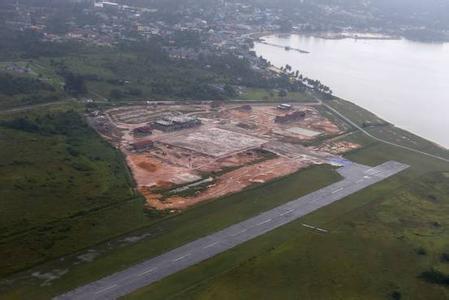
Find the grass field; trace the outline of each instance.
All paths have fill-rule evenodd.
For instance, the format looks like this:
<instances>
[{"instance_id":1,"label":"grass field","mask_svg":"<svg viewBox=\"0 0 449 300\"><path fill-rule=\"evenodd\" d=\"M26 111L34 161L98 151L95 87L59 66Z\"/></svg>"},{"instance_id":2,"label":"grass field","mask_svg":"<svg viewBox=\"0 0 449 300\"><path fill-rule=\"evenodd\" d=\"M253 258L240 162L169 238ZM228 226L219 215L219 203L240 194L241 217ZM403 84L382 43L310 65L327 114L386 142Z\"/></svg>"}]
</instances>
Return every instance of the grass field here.
<instances>
[{"instance_id":1,"label":"grass field","mask_svg":"<svg viewBox=\"0 0 449 300\"><path fill-rule=\"evenodd\" d=\"M70 271L59 279L55 280L51 286L39 286L35 279L29 278L15 282L9 287L3 287L2 299L23 299L27 298L40 299L45 299L129 266L140 261L159 254L193 240L245 219L258 213L274 207L336 181L341 177L329 167L322 166L308 169L270 183L253 188L240 193L219 199L197 206L182 213L168 218L138 232L132 235L145 234L150 234L150 237L132 245L111 250L90 263L68 266L63 263L52 264L51 268L64 269L70 267ZM133 215L124 215L120 218L133 218ZM37 269L45 271L45 266ZM111 222L115 220L111 217Z\"/></svg>"},{"instance_id":2,"label":"grass field","mask_svg":"<svg viewBox=\"0 0 449 300\"><path fill-rule=\"evenodd\" d=\"M14 61L12 62L0 62L0 75L8 74L14 78L33 80L47 84L48 84L54 88L54 90L50 90L41 88L35 88L34 90L30 90L25 93L6 93L2 90L0 90L0 109L5 109L23 106L24 105L28 105L45 103L58 101L63 97L62 82L55 79L55 75L53 74L47 69L31 61ZM30 71L27 72L17 72L7 69L13 65ZM23 86L28 84L22 83ZM2 85L2 89L6 88Z\"/></svg>"},{"instance_id":3,"label":"grass field","mask_svg":"<svg viewBox=\"0 0 449 300\"><path fill-rule=\"evenodd\" d=\"M36 60L34 64L47 70L47 73L55 73L64 69L84 77L88 92L88 96L96 100L122 101L145 100L160 98L165 100L190 98L189 93L197 93L201 88L200 83L205 82L212 83L217 74L190 65L186 66L182 64L156 60L145 53L138 53L128 50L119 51L115 49L93 47L84 52L74 55L68 55L58 58L47 58L43 57ZM111 95L111 91L120 92L115 96Z\"/></svg>"},{"instance_id":4,"label":"grass field","mask_svg":"<svg viewBox=\"0 0 449 300\"><path fill-rule=\"evenodd\" d=\"M2 209L0 211L0 277L102 241L146 224L151 220L146 217L142 209L142 200L134 194L130 177L119 153L89 128L77 112L80 108L72 105L61 105L26 113L2 115L0 121L0 196Z\"/></svg>"}]
</instances>

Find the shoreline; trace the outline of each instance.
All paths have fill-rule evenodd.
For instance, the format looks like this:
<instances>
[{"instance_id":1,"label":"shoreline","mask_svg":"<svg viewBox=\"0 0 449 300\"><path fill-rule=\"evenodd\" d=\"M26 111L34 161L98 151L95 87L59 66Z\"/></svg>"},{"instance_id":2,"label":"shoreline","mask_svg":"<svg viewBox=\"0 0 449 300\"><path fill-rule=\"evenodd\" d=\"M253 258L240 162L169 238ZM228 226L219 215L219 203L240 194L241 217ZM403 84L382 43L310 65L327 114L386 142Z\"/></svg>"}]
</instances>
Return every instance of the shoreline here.
<instances>
[{"instance_id":1,"label":"shoreline","mask_svg":"<svg viewBox=\"0 0 449 300\"><path fill-rule=\"evenodd\" d=\"M351 39L356 41L359 40L406 40L412 42L427 44L445 44L449 43L449 40L442 40L432 41L417 39L412 39L402 35L381 34L366 32L347 32L343 33L327 32L314 32L316 33L308 32L292 31L288 32L272 31L262 31L248 34L248 36L258 42L261 38L272 35L284 36L295 35L300 35L309 37L320 38L326 40L340 40Z\"/></svg>"},{"instance_id":2,"label":"shoreline","mask_svg":"<svg viewBox=\"0 0 449 300\"><path fill-rule=\"evenodd\" d=\"M380 119L385 120L389 123L398 128L411 133L417 136L426 140L431 143L435 146L443 150L449 150L449 146L445 146L439 142L426 136L417 133L413 130L408 129L407 126L397 125L393 122L388 121L382 116L380 116ZM362 105L353 100L342 98L337 95L334 95L336 98L353 103L353 104L358 106L371 112L372 112L370 109L366 108ZM280 66L272 64L266 69L275 73L282 73ZM261 41L256 41L259 43L270 46L280 48L285 48L281 45L277 45ZM296 33L291 33L287 34L283 33L281 34L272 32L270 35L278 34L284 36L295 34ZM260 55L266 59L268 59L266 56ZM373 112L375 114L379 116L378 114ZM263 33L259 33L260 35ZM288 51L287 49L284 51ZM254 52L254 47L253 50ZM311 52L306 52L309 53Z\"/></svg>"}]
</instances>

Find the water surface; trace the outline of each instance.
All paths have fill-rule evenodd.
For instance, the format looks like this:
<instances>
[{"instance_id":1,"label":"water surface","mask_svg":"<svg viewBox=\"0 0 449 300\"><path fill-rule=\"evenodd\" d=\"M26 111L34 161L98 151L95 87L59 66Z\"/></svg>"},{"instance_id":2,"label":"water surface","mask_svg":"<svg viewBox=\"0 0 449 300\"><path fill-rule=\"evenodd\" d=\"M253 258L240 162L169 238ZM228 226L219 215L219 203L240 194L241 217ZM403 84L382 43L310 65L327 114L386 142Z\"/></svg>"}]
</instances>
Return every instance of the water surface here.
<instances>
[{"instance_id":1,"label":"water surface","mask_svg":"<svg viewBox=\"0 0 449 300\"><path fill-rule=\"evenodd\" d=\"M449 43L443 44L420 43L404 40L356 40L352 39L332 40L299 35L277 36L273 35L264 38L267 42L279 45L302 49L311 53L305 54L294 51L259 43L254 44L256 53L266 58L274 65L279 67L288 64L308 77L319 80L333 89L335 95L353 102L375 113L381 117L398 126L449 148Z\"/></svg>"}]
</instances>

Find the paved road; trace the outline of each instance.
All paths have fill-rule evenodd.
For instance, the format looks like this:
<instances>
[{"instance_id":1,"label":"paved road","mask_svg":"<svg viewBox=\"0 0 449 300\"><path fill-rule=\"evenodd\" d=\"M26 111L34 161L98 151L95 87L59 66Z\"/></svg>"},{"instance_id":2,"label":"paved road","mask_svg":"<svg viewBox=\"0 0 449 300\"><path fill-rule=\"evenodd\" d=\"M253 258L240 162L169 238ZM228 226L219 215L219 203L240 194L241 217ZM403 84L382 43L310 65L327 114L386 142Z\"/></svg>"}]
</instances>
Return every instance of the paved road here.
<instances>
[{"instance_id":1,"label":"paved road","mask_svg":"<svg viewBox=\"0 0 449 300\"><path fill-rule=\"evenodd\" d=\"M409 166L396 162L391 161L373 168L353 163L348 163L337 171L345 178L333 184L244 221L170 251L166 253L94 282L81 287L55 298L57 299L115 299L130 293L138 289L198 263L245 242L299 218L320 208L332 203L405 170Z\"/></svg>"}]
</instances>

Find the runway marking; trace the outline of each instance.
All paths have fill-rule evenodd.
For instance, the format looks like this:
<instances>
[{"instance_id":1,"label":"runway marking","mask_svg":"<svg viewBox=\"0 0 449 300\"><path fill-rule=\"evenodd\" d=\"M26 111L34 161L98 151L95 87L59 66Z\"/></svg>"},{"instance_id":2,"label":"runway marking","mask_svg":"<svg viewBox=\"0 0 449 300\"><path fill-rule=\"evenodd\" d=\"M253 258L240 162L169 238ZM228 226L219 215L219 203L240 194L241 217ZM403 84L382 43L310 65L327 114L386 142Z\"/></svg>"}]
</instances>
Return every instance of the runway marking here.
<instances>
[{"instance_id":1,"label":"runway marking","mask_svg":"<svg viewBox=\"0 0 449 300\"><path fill-rule=\"evenodd\" d=\"M192 255L190 254L190 253L183 256L177 258L173 260L172 261L172 262L176 262L186 257Z\"/></svg>"},{"instance_id":2,"label":"runway marking","mask_svg":"<svg viewBox=\"0 0 449 300\"><path fill-rule=\"evenodd\" d=\"M294 209L290 209L292 210L289 210L279 215L282 216L283 216L292 212L296 210Z\"/></svg>"},{"instance_id":3,"label":"runway marking","mask_svg":"<svg viewBox=\"0 0 449 300\"><path fill-rule=\"evenodd\" d=\"M376 170L376 166L375 168L372 168L364 172L367 174L369 174L374 170Z\"/></svg>"},{"instance_id":4,"label":"runway marking","mask_svg":"<svg viewBox=\"0 0 449 300\"><path fill-rule=\"evenodd\" d=\"M372 175L370 176L376 175L383 172L382 170L378 170L377 168L373 168L365 172L367 174ZM373 171L375 172L372 172Z\"/></svg>"},{"instance_id":5,"label":"runway marking","mask_svg":"<svg viewBox=\"0 0 449 300\"><path fill-rule=\"evenodd\" d=\"M205 249L206 249L215 245L219 243L218 242L214 242L212 243L207 245L202 248Z\"/></svg>"},{"instance_id":6,"label":"runway marking","mask_svg":"<svg viewBox=\"0 0 449 300\"><path fill-rule=\"evenodd\" d=\"M116 287L119 285L116 284L114 284L106 288L104 288L94 293L97 294L98 294L106 291Z\"/></svg>"},{"instance_id":7,"label":"runway marking","mask_svg":"<svg viewBox=\"0 0 449 300\"><path fill-rule=\"evenodd\" d=\"M142 276L151 272L155 271L157 268L157 267L153 268L152 268L146 271L139 274L138 276Z\"/></svg>"},{"instance_id":8,"label":"runway marking","mask_svg":"<svg viewBox=\"0 0 449 300\"><path fill-rule=\"evenodd\" d=\"M256 226L258 226L262 225L271 221L273 219L269 218L271 219L268 219L260 223L256 224Z\"/></svg>"},{"instance_id":9,"label":"runway marking","mask_svg":"<svg viewBox=\"0 0 449 300\"><path fill-rule=\"evenodd\" d=\"M341 187L343 188L340 188L332 192L332 194L334 194L343 190L345 188Z\"/></svg>"},{"instance_id":10,"label":"runway marking","mask_svg":"<svg viewBox=\"0 0 449 300\"><path fill-rule=\"evenodd\" d=\"M241 234L242 233L246 232L247 230L248 229L244 229L240 231L231 235L232 236L236 236Z\"/></svg>"}]
</instances>

